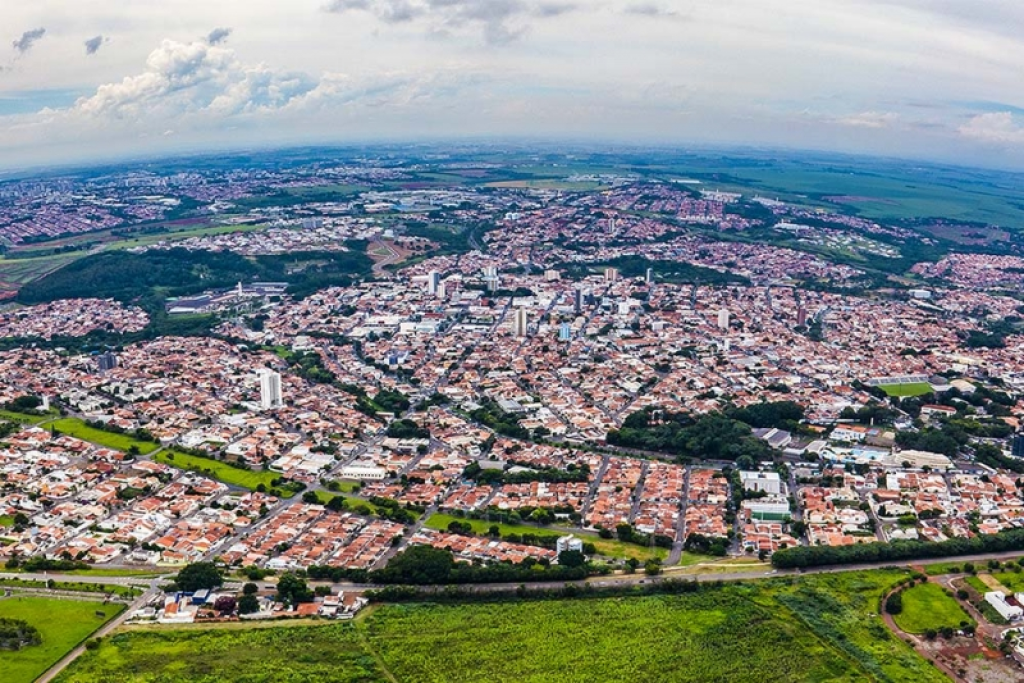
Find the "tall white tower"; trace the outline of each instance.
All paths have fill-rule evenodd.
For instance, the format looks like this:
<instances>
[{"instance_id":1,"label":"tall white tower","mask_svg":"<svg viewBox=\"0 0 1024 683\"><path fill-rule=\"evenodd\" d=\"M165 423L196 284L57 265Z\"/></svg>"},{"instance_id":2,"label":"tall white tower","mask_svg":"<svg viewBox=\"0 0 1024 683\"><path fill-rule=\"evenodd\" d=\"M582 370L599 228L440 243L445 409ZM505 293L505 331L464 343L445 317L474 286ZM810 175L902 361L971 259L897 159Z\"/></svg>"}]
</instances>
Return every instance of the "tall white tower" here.
<instances>
[{"instance_id":1,"label":"tall white tower","mask_svg":"<svg viewBox=\"0 0 1024 683\"><path fill-rule=\"evenodd\" d=\"M527 310L524 308L518 308L515 312L515 316L513 322L513 329L515 337L524 337L527 335L528 319Z\"/></svg>"},{"instance_id":2,"label":"tall white tower","mask_svg":"<svg viewBox=\"0 0 1024 683\"><path fill-rule=\"evenodd\" d=\"M728 309L723 308L719 311L717 323L720 330L728 330L730 323L730 313Z\"/></svg>"},{"instance_id":3,"label":"tall white tower","mask_svg":"<svg viewBox=\"0 0 1024 683\"><path fill-rule=\"evenodd\" d=\"M258 373L260 378L261 402L261 407L265 410L279 408L283 406L281 383L281 378L280 374L268 368L261 368Z\"/></svg>"}]
</instances>

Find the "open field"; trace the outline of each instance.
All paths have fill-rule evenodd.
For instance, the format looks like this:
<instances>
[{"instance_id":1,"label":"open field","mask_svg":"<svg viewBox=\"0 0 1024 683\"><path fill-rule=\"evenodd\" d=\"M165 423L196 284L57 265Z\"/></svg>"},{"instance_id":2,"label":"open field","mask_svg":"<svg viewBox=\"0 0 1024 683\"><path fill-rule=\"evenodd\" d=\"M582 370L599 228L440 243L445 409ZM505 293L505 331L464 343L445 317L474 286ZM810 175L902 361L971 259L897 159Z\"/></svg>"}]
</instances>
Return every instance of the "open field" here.
<instances>
[{"instance_id":1,"label":"open field","mask_svg":"<svg viewBox=\"0 0 1024 683\"><path fill-rule=\"evenodd\" d=\"M107 249L115 250L132 248L151 245L161 242L174 242L193 237L197 237L228 234L242 232L253 232L265 230L268 226L260 224L254 225L225 225L211 226L172 232L148 234L120 239L108 245Z\"/></svg>"},{"instance_id":2,"label":"open field","mask_svg":"<svg viewBox=\"0 0 1024 683\"><path fill-rule=\"evenodd\" d=\"M30 683L96 630L115 617L125 608L122 604L103 604L99 601L69 600L29 597L11 597L0 599L0 617L24 620L37 628L42 636L42 644L15 652L0 651L0 678L5 683ZM105 612L105 617L96 616L97 611Z\"/></svg>"},{"instance_id":3,"label":"open field","mask_svg":"<svg viewBox=\"0 0 1024 683\"><path fill-rule=\"evenodd\" d=\"M933 583L923 583L908 589L902 593L903 612L893 617L896 623L905 633L922 634L929 630L938 630L944 627L959 628L962 621L974 622L952 597L948 596L940 585Z\"/></svg>"},{"instance_id":4,"label":"open field","mask_svg":"<svg viewBox=\"0 0 1024 683\"><path fill-rule=\"evenodd\" d=\"M128 631L104 639L100 648L83 656L57 678L60 683L157 682L217 683L235 681L250 683L322 683L383 683L388 680L371 654L364 648L361 635L349 623L332 625L250 629L193 629L169 631Z\"/></svg>"},{"instance_id":5,"label":"open field","mask_svg":"<svg viewBox=\"0 0 1024 683\"><path fill-rule=\"evenodd\" d=\"M953 561L941 562L924 565L925 573L930 576L937 576L947 574L958 574L963 572L964 563Z\"/></svg>"},{"instance_id":6,"label":"open field","mask_svg":"<svg viewBox=\"0 0 1024 683\"><path fill-rule=\"evenodd\" d=\"M1008 572L1001 572L993 575L996 580L1006 588L1013 593L1024 592L1024 573Z\"/></svg>"},{"instance_id":7,"label":"open field","mask_svg":"<svg viewBox=\"0 0 1024 683\"><path fill-rule=\"evenodd\" d=\"M969 586L982 595L992 590L986 583L976 576L968 576L964 578L964 582Z\"/></svg>"},{"instance_id":8,"label":"open field","mask_svg":"<svg viewBox=\"0 0 1024 683\"><path fill-rule=\"evenodd\" d=\"M706 589L690 594L459 604L411 604L378 606L352 624L208 627L168 630L133 627L104 640L99 649L87 653L57 679L62 683L148 682L250 683L335 681L370 683L387 680L399 683L548 683L662 681L689 683L837 682L938 683L946 678L887 630L877 613L881 595L907 572L879 571L771 580Z\"/></svg>"},{"instance_id":9,"label":"open field","mask_svg":"<svg viewBox=\"0 0 1024 683\"><path fill-rule=\"evenodd\" d=\"M884 391L887 395L897 397L914 397L934 393L930 384L923 382L919 383L914 383L887 385L879 385L878 388Z\"/></svg>"},{"instance_id":10,"label":"open field","mask_svg":"<svg viewBox=\"0 0 1024 683\"><path fill-rule=\"evenodd\" d=\"M159 448L159 444L149 441L139 440L129 435L110 432L90 427L78 418L62 418L49 423L45 427L52 427L61 433L106 447L122 451L127 451L133 446L137 447L140 454L148 454Z\"/></svg>"},{"instance_id":11,"label":"open field","mask_svg":"<svg viewBox=\"0 0 1024 683\"><path fill-rule=\"evenodd\" d=\"M14 516L5 514L0 516L0 528L6 528L14 526Z\"/></svg>"},{"instance_id":12,"label":"open field","mask_svg":"<svg viewBox=\"0 0 1024 683\"><path fill-rule=\"evenodd\" d=\"M121 596L134 596L137 592L141 594L142 590L115 584L104 584L88 582L60 581L54 581L52 585L53 589L62 591L79 592L99 594L113 594ZM14 577L16 578L0 578L0 586L8 586L14 588L45 589L50 588L49 581L38 579L26 579Z\"/></svg>"},{"instance_id":13,"label":"open field","mask_svg":"<svg viewBox=\"0 0 1024 683\"><path fill-rule=\"evenodd\" d=\"M585 541L593 543L599 554L610 558L623 559L634 557L642 561L652 557L664 560L668 557L668 550L663 548L651 548L611 539L602 539L596 535L579 533L575 530L563 530L547 529L526 525L503 524L484 520L475 520L437 513L429 518L425 525L429 528L440 530L447 530L449 524L453 521L471 525L476 534L486 534L491 526L498 525L502 537L512 534L531 534L543 537L559 537L573 532ZM693 556L697 562L707 558Z\"/></svg>"},{"instance_id":14,"label":"open field","mask_svg":"<svg viewBox=\"0 0 1024 683\"><path fill-rule=\"evenodd\" d=\"M5 410L0 410L0 421L14 422L22 424L35 424L50 418L50 415L35 415Z\"/></svg>"},{"instance_id":15,"label":"open field","mask_svg":"<svg viewBox=\"0 0 1024 683\"><path fill-rule=\"evenodd\" d=\"M516 180L487 183L484 187L512 189L535 189L569 191L596 191L606 188L597 182L581 181L572 181L553 179L537 179L535 180Z\"/></svg>"},{"instance_id":16,"label":"open field","mask_svg":"<svg viewBox=\"0 0 1024 683\"><path fill-rule=\"evenodd\" d=\"M246 470L232 466L221 461L196 456L176 451L172 452L164 451L154 455L154 460L180 469L198 472L207 475L224 483L254 490L262 483L267 489L273 488L272 482L281 476L277 473L260 470ZM282 489L282 495L286 497L294 494L287 490Z\"/></svg>"},{"instance_id":17,"label":"open field","mask_svg":"<svg viewBox=\"0 0 1024 683\"><path fill-rule=\"evenodd\" d=\"M81 253L62 254L35 258L17 259L8 259L0 258L0 294L6 291L13 292L26 283L42 277L70 263L85 254Z\"/></svg>"}]
</instances>

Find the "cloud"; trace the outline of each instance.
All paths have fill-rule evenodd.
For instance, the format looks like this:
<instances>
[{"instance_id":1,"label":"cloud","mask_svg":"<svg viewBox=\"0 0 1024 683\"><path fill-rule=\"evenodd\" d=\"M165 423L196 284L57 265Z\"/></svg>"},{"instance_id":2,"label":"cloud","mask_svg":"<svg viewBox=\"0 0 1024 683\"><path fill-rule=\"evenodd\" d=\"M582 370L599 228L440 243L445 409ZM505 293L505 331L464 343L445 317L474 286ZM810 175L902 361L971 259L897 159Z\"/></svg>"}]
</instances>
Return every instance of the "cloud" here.
<instances>
[{"instance_id":1,"label":"cloud","mask_svg":"<svg viewBox=\"0 0 1024 683\"><path fill-rule=\"evenodd\" d=\"M46 32L46 28L39 28L25 31L20 38L12 42L12 45L19 54L23 54L29 51L36 42L44 36Z\"/></svg>"},{"instance_id":2,"label":"cloud","mask_svg":"<svg viewBox=\"0 0 1024 683\"><path fill-rule=\"evenodd\" d=\"M654 2L639 2L628 5L624 10L626 14L641 16L665 18L666 17L678 17L679 13L676 10L670 9Z\"/></svg>"},{"instance_id":3,"label":"cloud","mask_svg":"<svg viewBox=\"0 0 1024 683\"><path fill-rule=\"evenodd\" d=\"M1024 145L1024 124L1018 123L1011 111L980 114L974 117L959 128L959 133L964 137L984 143L999 145Z\"/></svg>"},{"instance_id":4,"label":"cloud","mask_svg":"<svg viewBox=\"0 0 1024 683\"><path fill-rule=\"evenodd\" d=\"M100 34L85 41L84 44L87 55L92 55L96 53L104 43L108 42L110 40Z\"/></svg>"},{"instance_id":5,"label":"cloud","mask_svg":"<svg viewBox=\"0 0 1024 683\"><path fill-rule=\"evenodd\" d=\"M400 24L423 21L433 35L442 35L465 30L480 31L488 44L507 44L521 37L528 29L531 22L560 16L577 10L579 5L569 2L526 0L332 0L324 9L328 12L340 14L355 11L367 12L385 24Z\"/></svg>"},{"instance_id":6,"label":"cloud","mask_svg":"<svg viewBox=\"0 0 1024 683\"><path fill-rule=\"evenodd\" d=\"M207 43L212 46L218 45L226 41L233 31L233 29L224 27L218 27L211 31L206 38Z\"/></svg>"},{"instance_id":7,"label":"cloud","mask_svg":"<svg viewBox=\"0 0 1024 683\"><path fill-rule=\"evenodd\" d=\"M838 124L854 127L876 129L888 128L897 123L900 119L899 114L892 112L885 112L869 111L842 117L836 120Z\"/></svg>"}]
</instances>

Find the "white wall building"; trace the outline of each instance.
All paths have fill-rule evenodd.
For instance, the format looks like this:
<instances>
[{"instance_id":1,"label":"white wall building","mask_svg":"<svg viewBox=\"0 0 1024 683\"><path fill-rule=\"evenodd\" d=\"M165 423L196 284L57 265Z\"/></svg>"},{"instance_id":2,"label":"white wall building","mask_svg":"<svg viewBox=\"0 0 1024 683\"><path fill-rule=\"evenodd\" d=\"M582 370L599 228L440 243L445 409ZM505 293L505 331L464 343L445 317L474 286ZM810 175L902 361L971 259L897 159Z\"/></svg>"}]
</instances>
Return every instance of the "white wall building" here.
<instances>
[{"instance_id":1,"label":"white wall building","mask_svg":"<svg viewBox=\"0 0 1024 683\"><path fill-rule=\"evenodd\" d=\"M264 410L268 410L282 407L283 403L281 383L281 375L278 373L268 368L264 368L259 371L261 396L261 406Z\"/></svg>"}]
</instances>

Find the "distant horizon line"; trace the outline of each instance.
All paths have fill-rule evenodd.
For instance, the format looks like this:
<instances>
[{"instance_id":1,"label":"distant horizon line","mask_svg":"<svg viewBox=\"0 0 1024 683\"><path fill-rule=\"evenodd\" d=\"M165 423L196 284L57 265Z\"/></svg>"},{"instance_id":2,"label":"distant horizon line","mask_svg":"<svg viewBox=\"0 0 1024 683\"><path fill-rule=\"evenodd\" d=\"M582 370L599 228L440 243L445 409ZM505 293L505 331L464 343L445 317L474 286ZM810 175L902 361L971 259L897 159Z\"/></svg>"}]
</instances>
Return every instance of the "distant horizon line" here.
<instances>
[{"instance_id":1,"label":"distant horizon line","mask_svg":"<svg viewBox=\"0 0 1024 683\"><path fill-rule=\"evenodd\" d=\"M143 153L117 154L64 162L5 166L0 159L0 183L23 180L26 175L32 177L119 166L143 165L166 160L182 161L190 158L231 157L255 152L261 154L284 153L302 150L411 149L418 147L439 149L444 147L459 148L514 146L526 151L531 148L570 152L574 150L593 152L605 148L607 152L644 151L667 153L728 153L753 156L759 154L800 155L839 160L843 159L879 161L893 164L912 165L1013 175L1024 175L1024 162L1020 167L974 164L917 157L885 155L869 152L851 152L808 147L804 148L769 144L666 141L629 141L615 138L559 139L544 137L483 136L476 138L445 137L412 139L390 138L312 142L277 142L158 151Z\"/></svg>"}]
</instances>

